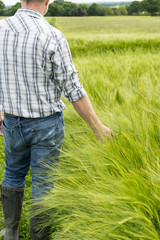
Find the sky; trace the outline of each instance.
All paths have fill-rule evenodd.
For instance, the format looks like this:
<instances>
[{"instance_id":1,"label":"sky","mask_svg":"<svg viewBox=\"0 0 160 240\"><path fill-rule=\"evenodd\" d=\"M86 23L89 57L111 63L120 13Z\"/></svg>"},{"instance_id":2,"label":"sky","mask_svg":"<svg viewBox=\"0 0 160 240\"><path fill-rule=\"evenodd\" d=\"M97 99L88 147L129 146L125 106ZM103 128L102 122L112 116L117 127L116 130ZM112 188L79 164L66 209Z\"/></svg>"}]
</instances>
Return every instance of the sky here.
<instances>
[{"instance_id":1,"label":"sky","mask_svg":"<svg viewBox=\"0 0 160 240\"><path fill-rule=\"evenodd\" d=\"M127 2L130 0L68 0L68 1L77 3L81 2L82 3L97 2L115 2L113 1L118 2ZM17 0L1 0L3 1L5 5L13 5L17 3L18 2L20 2L20 0L19 1ZM54 1L52 0L50 0L50 3Z\"/></svg>"}]
</instances>

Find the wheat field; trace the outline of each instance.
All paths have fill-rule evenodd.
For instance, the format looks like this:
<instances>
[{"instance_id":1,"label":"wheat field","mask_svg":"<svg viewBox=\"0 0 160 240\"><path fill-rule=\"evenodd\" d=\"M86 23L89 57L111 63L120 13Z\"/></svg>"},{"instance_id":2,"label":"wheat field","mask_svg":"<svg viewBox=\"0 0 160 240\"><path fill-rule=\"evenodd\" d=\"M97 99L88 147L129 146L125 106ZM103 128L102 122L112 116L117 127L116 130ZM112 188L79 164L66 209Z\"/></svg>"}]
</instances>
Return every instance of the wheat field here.
<instances>
[{"instance_id":1,"label":"wheat field","mask_svg":"<svg viewBox=\"0 0 160 240\"><path fill-rule=\"evenodd\" d=\"M113 141L98 141L89 128L77 114L69 102L63 99L66 105L65 115L65 136L61 160L56 181L56 188L51 190L51 194L41 203L46 211L54 208L50 221L53 227L56 225L57 229L52 235L52 239L62 240L160 240L160 128L159 124L160 114L160 31L160 17L102 17L64 18L58 17L56 18L47 18L48 21L63 32L69 43L75 65L79 73L79 77L90 98L96 113L102 122L114 131ZM28 228L31 191L31 172L26 181L26 192L20 230L20 239L29 239ZM1 167L0 181L3 177L4 163L4 155L1 137L0 160ZM5 223L1 220L2 228ZM2 220L2 211L0 215Z\"/></svg>"}]
</instances>

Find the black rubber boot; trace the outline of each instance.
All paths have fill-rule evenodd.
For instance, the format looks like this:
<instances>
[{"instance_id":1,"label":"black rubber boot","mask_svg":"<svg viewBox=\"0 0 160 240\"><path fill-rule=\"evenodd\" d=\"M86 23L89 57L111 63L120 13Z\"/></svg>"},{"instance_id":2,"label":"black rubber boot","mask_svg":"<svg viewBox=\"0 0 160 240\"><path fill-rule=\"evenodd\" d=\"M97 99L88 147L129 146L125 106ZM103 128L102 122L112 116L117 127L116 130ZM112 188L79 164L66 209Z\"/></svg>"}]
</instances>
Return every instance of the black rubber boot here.
<instances>
[{"instance_id":1,"label":"black rubber boot","mask_svg":"<svg viewBox=\"0 0 160 240\"><path fill-rule=\"evenodd\" d=\"M24 189L10 188L3 186L1 186L1 199L4 217L6 228L5 227L5 232L3 240L19 240L19 236L18 231L19 227L19 223L21 216L22 203L23 201Z\"/></svg>"}]
</instances>

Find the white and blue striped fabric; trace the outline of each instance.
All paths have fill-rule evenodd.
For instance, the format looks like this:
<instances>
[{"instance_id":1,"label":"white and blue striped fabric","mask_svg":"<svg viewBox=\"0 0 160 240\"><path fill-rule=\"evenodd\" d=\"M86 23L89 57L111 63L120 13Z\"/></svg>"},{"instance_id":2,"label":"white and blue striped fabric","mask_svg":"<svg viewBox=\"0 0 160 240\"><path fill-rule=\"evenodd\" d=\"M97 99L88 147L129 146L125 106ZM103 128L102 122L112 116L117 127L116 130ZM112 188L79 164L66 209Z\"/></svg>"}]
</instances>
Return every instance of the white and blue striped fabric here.
<instances>
[{"instance_id":1,"label":"white and blue striped fabric","mask_svg":"<svg viewBox=\"0 0 160 240\"><path fill-rule=\"evenodd\" d=\"M0 20L0 110L13 115L29 118L45 117L64 110L65 106L61 99L62 95L66 97L71 102L81 99L86 93L78 78L78 74L72 61L70 50L67 42L62 33L58 30L50 25L40 13L31 9L20 8L14 16Z\"/></svg>"}]
</instances>

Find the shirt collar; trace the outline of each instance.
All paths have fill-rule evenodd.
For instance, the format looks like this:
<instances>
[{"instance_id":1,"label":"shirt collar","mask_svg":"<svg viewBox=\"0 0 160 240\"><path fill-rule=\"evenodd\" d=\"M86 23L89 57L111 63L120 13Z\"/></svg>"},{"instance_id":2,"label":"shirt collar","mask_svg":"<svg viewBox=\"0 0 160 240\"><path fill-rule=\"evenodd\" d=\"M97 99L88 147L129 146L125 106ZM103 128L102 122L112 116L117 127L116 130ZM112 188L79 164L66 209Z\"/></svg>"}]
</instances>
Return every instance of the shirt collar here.
<instances>
[{"instance_id":1,"label":"shirt collar","mask_svg":"<svg viewBox=\"0 0 160 240\"><path fill-rule=\"evenodd\" d=\"M27 8L21 8L19 9L18 9L15 15L19 14L23 14L24 16L24 14L30 16L38 18L43 18L44 19L43 15L39 12L35 10Z\"/></svg>"}]
</instances>

